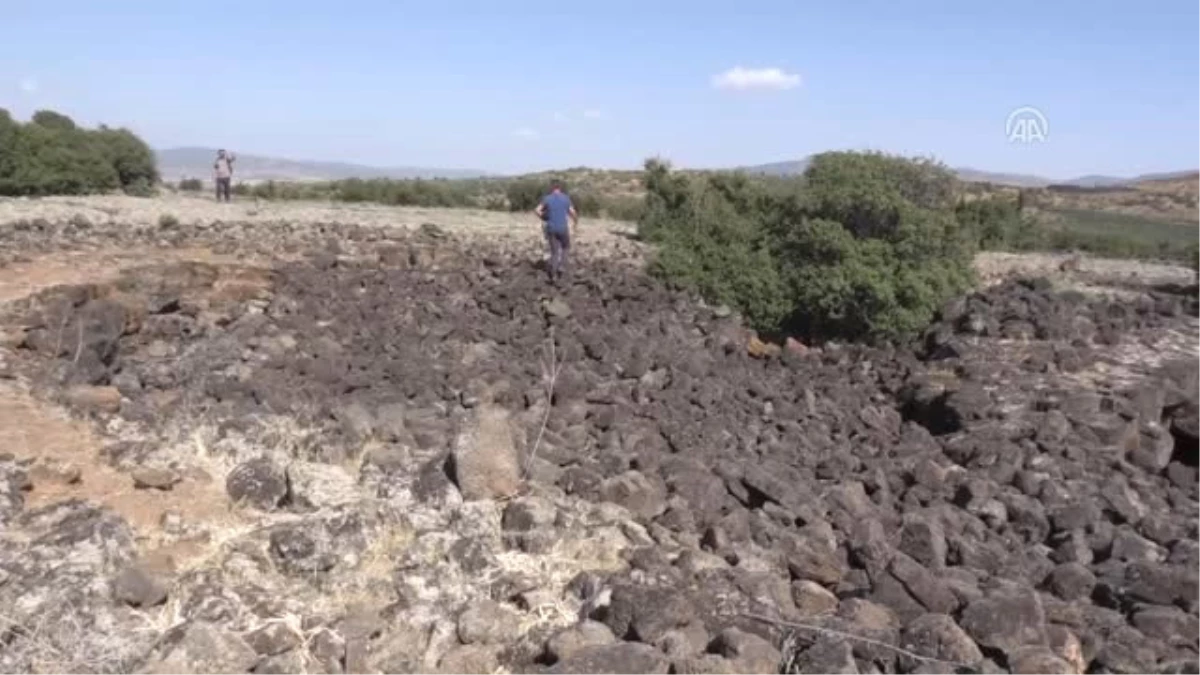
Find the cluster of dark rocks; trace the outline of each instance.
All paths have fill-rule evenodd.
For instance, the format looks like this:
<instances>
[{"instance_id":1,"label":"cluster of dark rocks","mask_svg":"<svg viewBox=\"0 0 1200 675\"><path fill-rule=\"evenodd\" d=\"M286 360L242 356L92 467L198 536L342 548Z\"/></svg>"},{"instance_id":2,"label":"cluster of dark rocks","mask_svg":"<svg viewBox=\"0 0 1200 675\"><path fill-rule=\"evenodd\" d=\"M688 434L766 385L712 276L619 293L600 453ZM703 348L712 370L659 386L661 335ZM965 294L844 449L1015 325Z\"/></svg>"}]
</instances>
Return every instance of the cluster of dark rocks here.
<instances>
[{"instance_id":1,"label":"cluster of dark rocks","mask_svg":"<svg viewBox=\"0 0 1200 675\"><path fill-rule=\"evenodd\" d=\"M115 406L82 397L92 413L151 425L186 413L221 420L222 433L245 433L263 413L287 415L322 433L301 451L306 462L336 464L358 459L368 438L374 442L359 482L387 500L389 474L407 474L418 499L503 500L504 546L535 553L552 547L565 501L619 504L637 525L620 572L579 575L566 589L581 611L574 625L544 635L522 636L509 630L530 589L500 585L489 599L456 609L456 645L441 667L580 672L1197 672L1200 547L1197 540L1197 362L1195 352L1152 366L1135 385L1087 386L1077 378L1123 341L1149 340L1166 329L1194 330L1195 296L1156 292L1131 302L1060 293L1040 281L1012 281L954 301L914 345L874 347L835 345L756 351L738 319L611 262L581 264L570 286L550 287L533 264L493 249L470 250L434 237L379 240L350 256L336 251L231 278L204 264L148 270L109 288L54 289L24 305L22 348L53 387L117 390ZM266 510L313 511L330 504L328 482L299 480L266 458L242 460L225 481L230 498ZM337 539L373 526L323 523L324 548L304 526L272 532L268 554L297 574L322 575L341 563L332 551L363 546ZM177 629L172 640L217 646L242 656L236 667L263 669L262 636L237 637L207 623ZM333 632L305 648L322 651L327 673L346 667L345 634ZM20 516L19 498L0 489L0 524ZM111 461L135 468L148 450L122 446ZM512 438L478 442L489 419ZM34 573L0 564L0 592L5 578ZM464 537L456 555L468 566L472 541ZM509 644L485 660L478 644ZM464 450L462 428L473 424L477 434Z\"/></svg>"}]
</instances>

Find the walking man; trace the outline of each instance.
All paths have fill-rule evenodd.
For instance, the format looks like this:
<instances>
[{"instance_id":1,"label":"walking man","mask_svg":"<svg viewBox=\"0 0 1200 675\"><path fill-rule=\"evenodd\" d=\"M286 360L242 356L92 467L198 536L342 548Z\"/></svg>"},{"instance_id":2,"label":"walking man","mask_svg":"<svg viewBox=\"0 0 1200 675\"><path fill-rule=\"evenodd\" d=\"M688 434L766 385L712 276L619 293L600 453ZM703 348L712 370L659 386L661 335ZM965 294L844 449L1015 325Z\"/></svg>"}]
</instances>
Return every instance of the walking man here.
<instances>
[{"instance_id":1,"label":"walking man","mask_svg":"<svg viewBox=\"0 0 1200 675\"><path fill-rule=\"evenodd\" d=\"M216 188L216 197L217 201L221 201L223 195L224 201L230 202L231 189L232 165L235 159L232 153L227 154L223 148L218 151L216 160L214 164L214 180Z\"/></svg>"},{"instance_id":2,"label":"walking man","mask_svg":"<svg viewBox=\"0 0 1200 675\"><path fill-rule=\"evenodd\" d=\"M543 222L544 232L549 249L550 257L548 265L550 281L556 284L562 279L568 269L567 260L569 252L572 229L578 230L578 214L568 195L563 192L561 182L555 179L551 184L551 191L543 197L534 211Z\"/></svg>"}]
</instances>

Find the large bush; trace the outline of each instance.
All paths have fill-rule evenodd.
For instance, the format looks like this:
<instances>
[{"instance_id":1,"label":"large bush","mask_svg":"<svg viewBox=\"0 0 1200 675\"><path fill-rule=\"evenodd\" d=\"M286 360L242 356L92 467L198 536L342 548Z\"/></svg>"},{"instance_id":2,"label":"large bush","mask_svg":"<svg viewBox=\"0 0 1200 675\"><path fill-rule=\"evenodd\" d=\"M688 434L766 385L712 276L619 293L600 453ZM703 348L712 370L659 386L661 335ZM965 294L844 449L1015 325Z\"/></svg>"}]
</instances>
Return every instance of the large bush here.
<instances>
[{"instance_id":1,"label":"large bush","mask_svg":"<svg viewBox=\"0 0 1200 675\"><path fill-rule=\"evenodd\" d=\"M145 194L158 182L158 175L152 151L142 140L128 130L102 127L94 130L80 128L67 116L48 110L37 111L28 123L22 124L13 120L7 111L0 110L0 195L23 195L80 194L121 189L130 193Z\"/></svg>"},{"instance_id":2,"label":"large bush","mask_svg":"<svg viewBox=\"0 0 1200 675\"><path fill-rule=\"evenodd\" d=\"M928 160L912 160L875 153L837 153L816 156L802 179L759 181L740 174L720 173L691 178L671 172L667 164L653 159L646 163L646 211L638 226L640 235L661 245L652 269L664 277L739 309L760 330L798 332L815 339L833 338L875 340L899 339L919 331L949 297L964 290L972 281L971 260L977 240L972 229L962 224L954 208L954 176L944 166Z\"/></svg>"},{"instance_id":3,"label":"large bush","mask_svg":"<svg viewBox=\"0 0 1200 675\"><path fill-rule=\"evenodd\" d=\"M704 181L691 182L667 175L667 166L660 163L648 168L648 181L657 187L650 192L646 214L640 224L640 235L661 244L660 253L652 263L652 271L680 285L696 290L711 301L739 309L755 326L775 327L783 322L792 309L780 268L771 250L772 234L762 213L739 209L738 200L728 198L728 192L744 192L747 199L759 186L739 177L729 178L717 176Z\"/></svg>"}]
</instances>

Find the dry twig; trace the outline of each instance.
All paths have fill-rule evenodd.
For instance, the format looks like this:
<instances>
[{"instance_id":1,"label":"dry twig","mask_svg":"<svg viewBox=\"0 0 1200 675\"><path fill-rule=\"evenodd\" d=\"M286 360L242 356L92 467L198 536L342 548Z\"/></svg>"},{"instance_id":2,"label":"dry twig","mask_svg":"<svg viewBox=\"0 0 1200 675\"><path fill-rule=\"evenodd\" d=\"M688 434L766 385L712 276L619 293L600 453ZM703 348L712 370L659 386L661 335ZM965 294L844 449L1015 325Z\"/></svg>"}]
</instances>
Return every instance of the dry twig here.
<instances>
[{"instance_id":1,"label":"dry twig","mask_svg":"<svg viewBox=\"0 0 1200 675\"><path fill-rule=\"evenodd\" d=\"M544 349L545 353L542 360L542 366L546 397L545 402L546 408L533 445L526 458L523 473L526 479L529 477L532 463L540 447L548 422L552 407L553 396L557 379L564 361L557 355L554 339L554 326L549 327L550 334Z\"/></svg>"},{"instance_id":2,"label":"dry twig","mask_svg":"<svg viewBox=\"0 0 1200 675\"><path fill-rule=\"evenodd\" d=\"M863 636L811 624L789 621L752 613L742 613L743 617L783 627L808 631L840 639L856 642L870 646L889 650L903 656L920 661L950 666L959 669L975 670L973 665L964 663L940 659L921 655L898 646Z\"/></svg>"}]
</instances>

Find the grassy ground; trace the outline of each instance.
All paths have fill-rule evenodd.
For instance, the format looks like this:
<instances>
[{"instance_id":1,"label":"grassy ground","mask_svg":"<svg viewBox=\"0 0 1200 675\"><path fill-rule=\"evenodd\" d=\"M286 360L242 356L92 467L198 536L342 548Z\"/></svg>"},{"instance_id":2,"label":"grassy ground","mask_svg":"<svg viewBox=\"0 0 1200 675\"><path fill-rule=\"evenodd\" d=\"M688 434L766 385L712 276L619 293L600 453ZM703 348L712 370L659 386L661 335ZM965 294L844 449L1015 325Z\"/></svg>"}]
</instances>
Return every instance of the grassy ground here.
<instances>
[{"instance_id":1,"label":"grassy ground","mask_svg":"<svg viewBox=\"0 0 1200 675\"><path fill-rule=\"evenodd\" d=\"M1044 226L1050 231L1050 243L1072 248L1077 248L1096 254L1124 257L1158 257L1170 259L1184 259L1197 241L1200 231L1196 222L1183 222L1118 212L1081 209L1057 209L1042 213Z\"/></svg>"}]
</instances>

